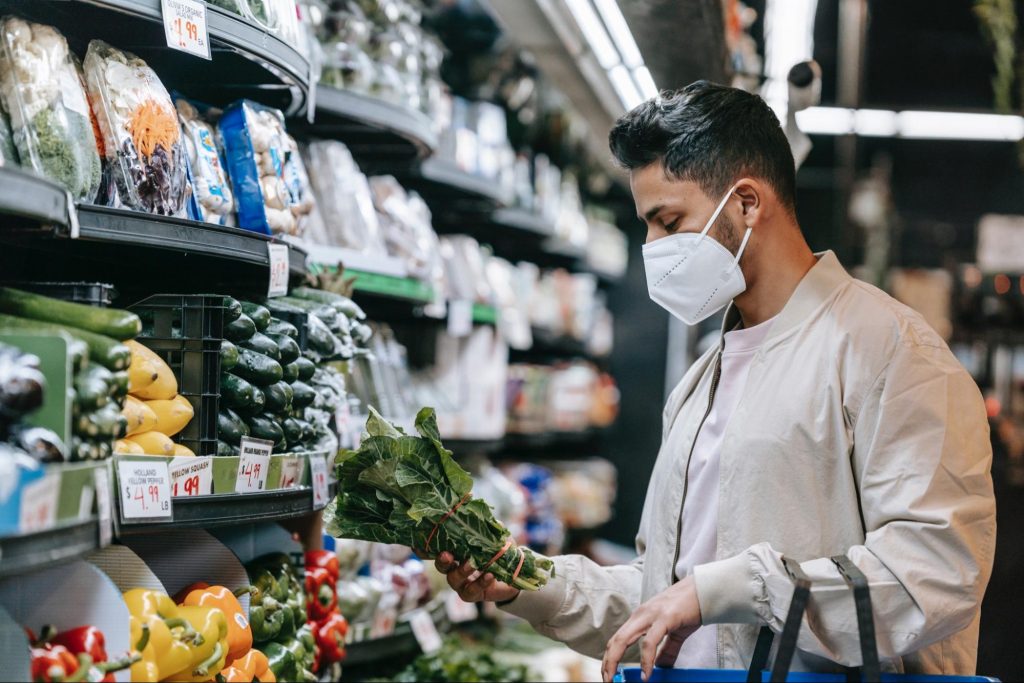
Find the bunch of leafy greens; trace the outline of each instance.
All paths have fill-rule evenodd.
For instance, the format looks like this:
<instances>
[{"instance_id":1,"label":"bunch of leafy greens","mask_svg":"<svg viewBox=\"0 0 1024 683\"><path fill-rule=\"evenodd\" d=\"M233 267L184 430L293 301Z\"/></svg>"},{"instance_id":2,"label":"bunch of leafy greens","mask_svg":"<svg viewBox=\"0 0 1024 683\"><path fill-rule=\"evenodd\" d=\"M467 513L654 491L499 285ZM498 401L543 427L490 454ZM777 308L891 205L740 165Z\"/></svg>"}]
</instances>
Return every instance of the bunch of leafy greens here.
<instances>
[{"instance_id":1,"label":"bunch of leafy greens","mask_svg":"<svg viewBox=\"0 0 1024 683\"><path fill-rule=\"evenodd\" d=\"M437 682L444 683L495 682L518 683L539 679L523 664L504 664L497 662L489 651L482 647L473 647L456 638L448 638L438 653L421 655L406 668L388 680L403 683Z\"/></svg>"},{"instance_id":2,"label":"bunch of leafy greens","mask_svg":"<svg viewBox=\"0 0 1024 683\"><path fill-rule=\"evenodd\" d=\"M416 417L416 428L420 436L410 436L386 421L371 406L366 428L367 434L358 451L347 451L339 457L337 470L341 493L327 507L324 517L328 533L336 537L410 546L428 558L447 550L460 560L471 560L475 568L486 568L499 580L523 590L538 590L554 573L552 561L512 542L508 530L494 518L491 507L484 501L471 498L472 479L452 458L441 442L433 408L423 408Z\"/></svg>"}]
</instances>

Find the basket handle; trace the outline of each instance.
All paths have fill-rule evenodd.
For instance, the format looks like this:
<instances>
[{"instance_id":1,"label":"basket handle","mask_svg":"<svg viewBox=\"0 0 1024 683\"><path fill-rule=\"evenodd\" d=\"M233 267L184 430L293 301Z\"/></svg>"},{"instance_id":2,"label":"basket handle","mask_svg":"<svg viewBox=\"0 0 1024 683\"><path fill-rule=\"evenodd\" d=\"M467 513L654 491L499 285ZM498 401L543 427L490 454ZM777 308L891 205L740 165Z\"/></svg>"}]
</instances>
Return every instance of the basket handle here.
<instances>
[{"instance_id":1,"label":"basket handle","mask_svg":"<svg viewBox=\"0 0 1024 683\"><path fill-rule=\"evenodd\" d=\"M771 672L770 682L782 682L786 680L795 650L803 617L809 602L811 586L811 581L798 564L783 555L782 562L795 586ZM774 638L774 633L767 625L760 630L747 676L747 683L755 683L762 680L762 671L766 668Z\"/></svg>"},{"instance_id":2,"label":"basket handle","mask_svg":"<svg viewBox=\"0 0 1024 683\"><path fill-rule=\"evenodd\" d=\"M867 683L877 683L880 679L880 670L869 585L866 576L846 555L837 555L830 558L847 584L852 588L856 611L862 658L860 673L861 680Z\"/></svg>"}]
</instances>

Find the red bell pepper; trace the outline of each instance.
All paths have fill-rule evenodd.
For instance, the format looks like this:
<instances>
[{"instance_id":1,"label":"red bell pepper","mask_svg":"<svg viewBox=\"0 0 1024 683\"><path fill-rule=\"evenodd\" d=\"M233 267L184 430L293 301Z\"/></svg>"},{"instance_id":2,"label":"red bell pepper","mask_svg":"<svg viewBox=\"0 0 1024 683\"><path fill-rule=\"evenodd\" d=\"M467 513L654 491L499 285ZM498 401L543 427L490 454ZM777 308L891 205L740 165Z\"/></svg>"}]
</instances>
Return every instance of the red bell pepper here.
<instances>
[{"instance_id":1,"label":"red bell pepper","mask_svg":"<svg viewBox=\"0 0 1024 683\"><path fill-rule=\"evenodd\" d=\"M97 627L82 626L58 634L53 626L44 626L41 639L36 639L31 631L26 630L32 642L32 675L34 681L67 681L86 680L113 683L115 679L112 673L128 668L140 658L137 653L113 662L108 661L104 635Z\"/></svg>"},{"instance_id":2,"label":"red bell pepper","mask_svg":"<svg viewBox=\"0 0 1024 683\"><path fill-rule=\"evenodd\" d=\"M327 569L330 573L335 583L339 580L340 574L340 569L338 557L334 552L325 550L313 550L305 552L305 565L307 569L319 567Z\"/></svg>"},{"instance_id":3,"label":"red bell pepper","mask_svg":"<svg viewBox=\"0 0 1024 683\"><path fill-rule=\"evenodd\" d=\"M316 632L317 643L320 649L321 661L325 663L341 662L345 657L345 639L348 629L348 622L341 614L336 611L317 623Z\"/></svg>"},{"instance_id":4,"label":"red bell pepper","mask_svg":"<svg viewBox=\"0 0 1024 683\"><path fill-rule=\"evenodd\" d=\"M307 600L307 609L309 621L318 622L326 618L337 609L337 601L336 584L328 569L321 567L306 568L305 577L305 585Z\"/></svg>"},{"instance_id":5,"label":"red bell pepper","mask_svg":"<svg viewBox=\"0 0 1024 683\"><path fill-rule=\"evenodd\" d=\"M110 662L105 647L105 637L99 629L93 626L82 626L55 635L51 641L56 645L65 646L73 655L88 654L92 661L92 668L105 673L104 677L97 679L102 683L114 683L115 679L113 673L130 667L134 662L138 661L137 657L128 656Z\"/></svg>"}]
</instances>

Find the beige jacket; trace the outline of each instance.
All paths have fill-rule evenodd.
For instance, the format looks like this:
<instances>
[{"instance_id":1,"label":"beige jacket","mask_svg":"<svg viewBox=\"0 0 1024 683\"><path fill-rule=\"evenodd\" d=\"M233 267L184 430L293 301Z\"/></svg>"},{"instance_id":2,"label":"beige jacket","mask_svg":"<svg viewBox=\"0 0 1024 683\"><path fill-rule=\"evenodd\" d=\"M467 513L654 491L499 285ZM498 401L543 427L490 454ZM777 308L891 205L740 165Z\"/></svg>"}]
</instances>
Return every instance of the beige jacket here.
<instances>
[{"instance_id":1,"label":"beige jacket","mask_svg":"<svg viewBox=\"0 0 1024 683\"><path fill-rule=\"evenodd\" d=\"M884 670L968 675L975 671L980 603L990 575L995 539L995 507L990 473L991 453L985 408L977 386L934 331L917 314L874 287L850 278L833 254L827 251L799 284L753 361L745 387L724 436L720 464L717 561L695 567L694 574L704 624L718 624L719 667L746 668L760 624L781 631L793 588L780 559L783 554L798 561L814 581L811 601L792 668L820 671L861 664L853 597L828 557L845 552L869 577L880 654ZM719 352L715 348L695 363L672 393L665 408L663 443L650 480L637 541L638 559L629 566L601 567L581 556L556 557L557 578L537 593L523 593L504 609L529 620L537 630L591 656L601 657L606 643L638 605L672 585L689 453L708 408ZM738 324L738 314L730 309L725 329Z\"/></svg>"}]
</instances>

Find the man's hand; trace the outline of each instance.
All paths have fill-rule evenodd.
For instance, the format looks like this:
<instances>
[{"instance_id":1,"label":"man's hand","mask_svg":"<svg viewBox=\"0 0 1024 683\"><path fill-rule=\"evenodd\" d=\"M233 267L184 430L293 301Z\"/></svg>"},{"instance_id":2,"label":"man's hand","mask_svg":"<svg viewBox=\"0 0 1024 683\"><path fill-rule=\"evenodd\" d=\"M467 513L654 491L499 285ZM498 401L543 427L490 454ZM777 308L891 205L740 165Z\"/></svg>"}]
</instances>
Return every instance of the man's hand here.
<instances>
[{"instance_id":1,"label":"man's hand","mask_svg":"<svg viewBox=\"0 0 1024 683\"><path fill-rule=\"evenodd\" d=\"M483 601L505 602L514 599L520 593L518 589L496 580L492 573L479 574L469 561L459 564L451 553L443 552L436 558L435 563L437 570L446 575L448 583L452 589L456 591L464 601L473 603Z\"/></svg>"},{"instance_id":2,"label":"man's hand","mask_svg":"<svg viewBox=\"0 0 1024 683\"><path fill-rule=\"evenodd\" d=\"M701 614L694 580L690 575L640 606L629 619L608 642L602 665L603 681L612 682L624 652L639 639L643 638L641 649L641 664L644 680L649 678L656 661L659 666L672 666L685 639L701 625ZM659 650L659 646L667 636L669 641Z\"/></svg>"}]
</instances>

